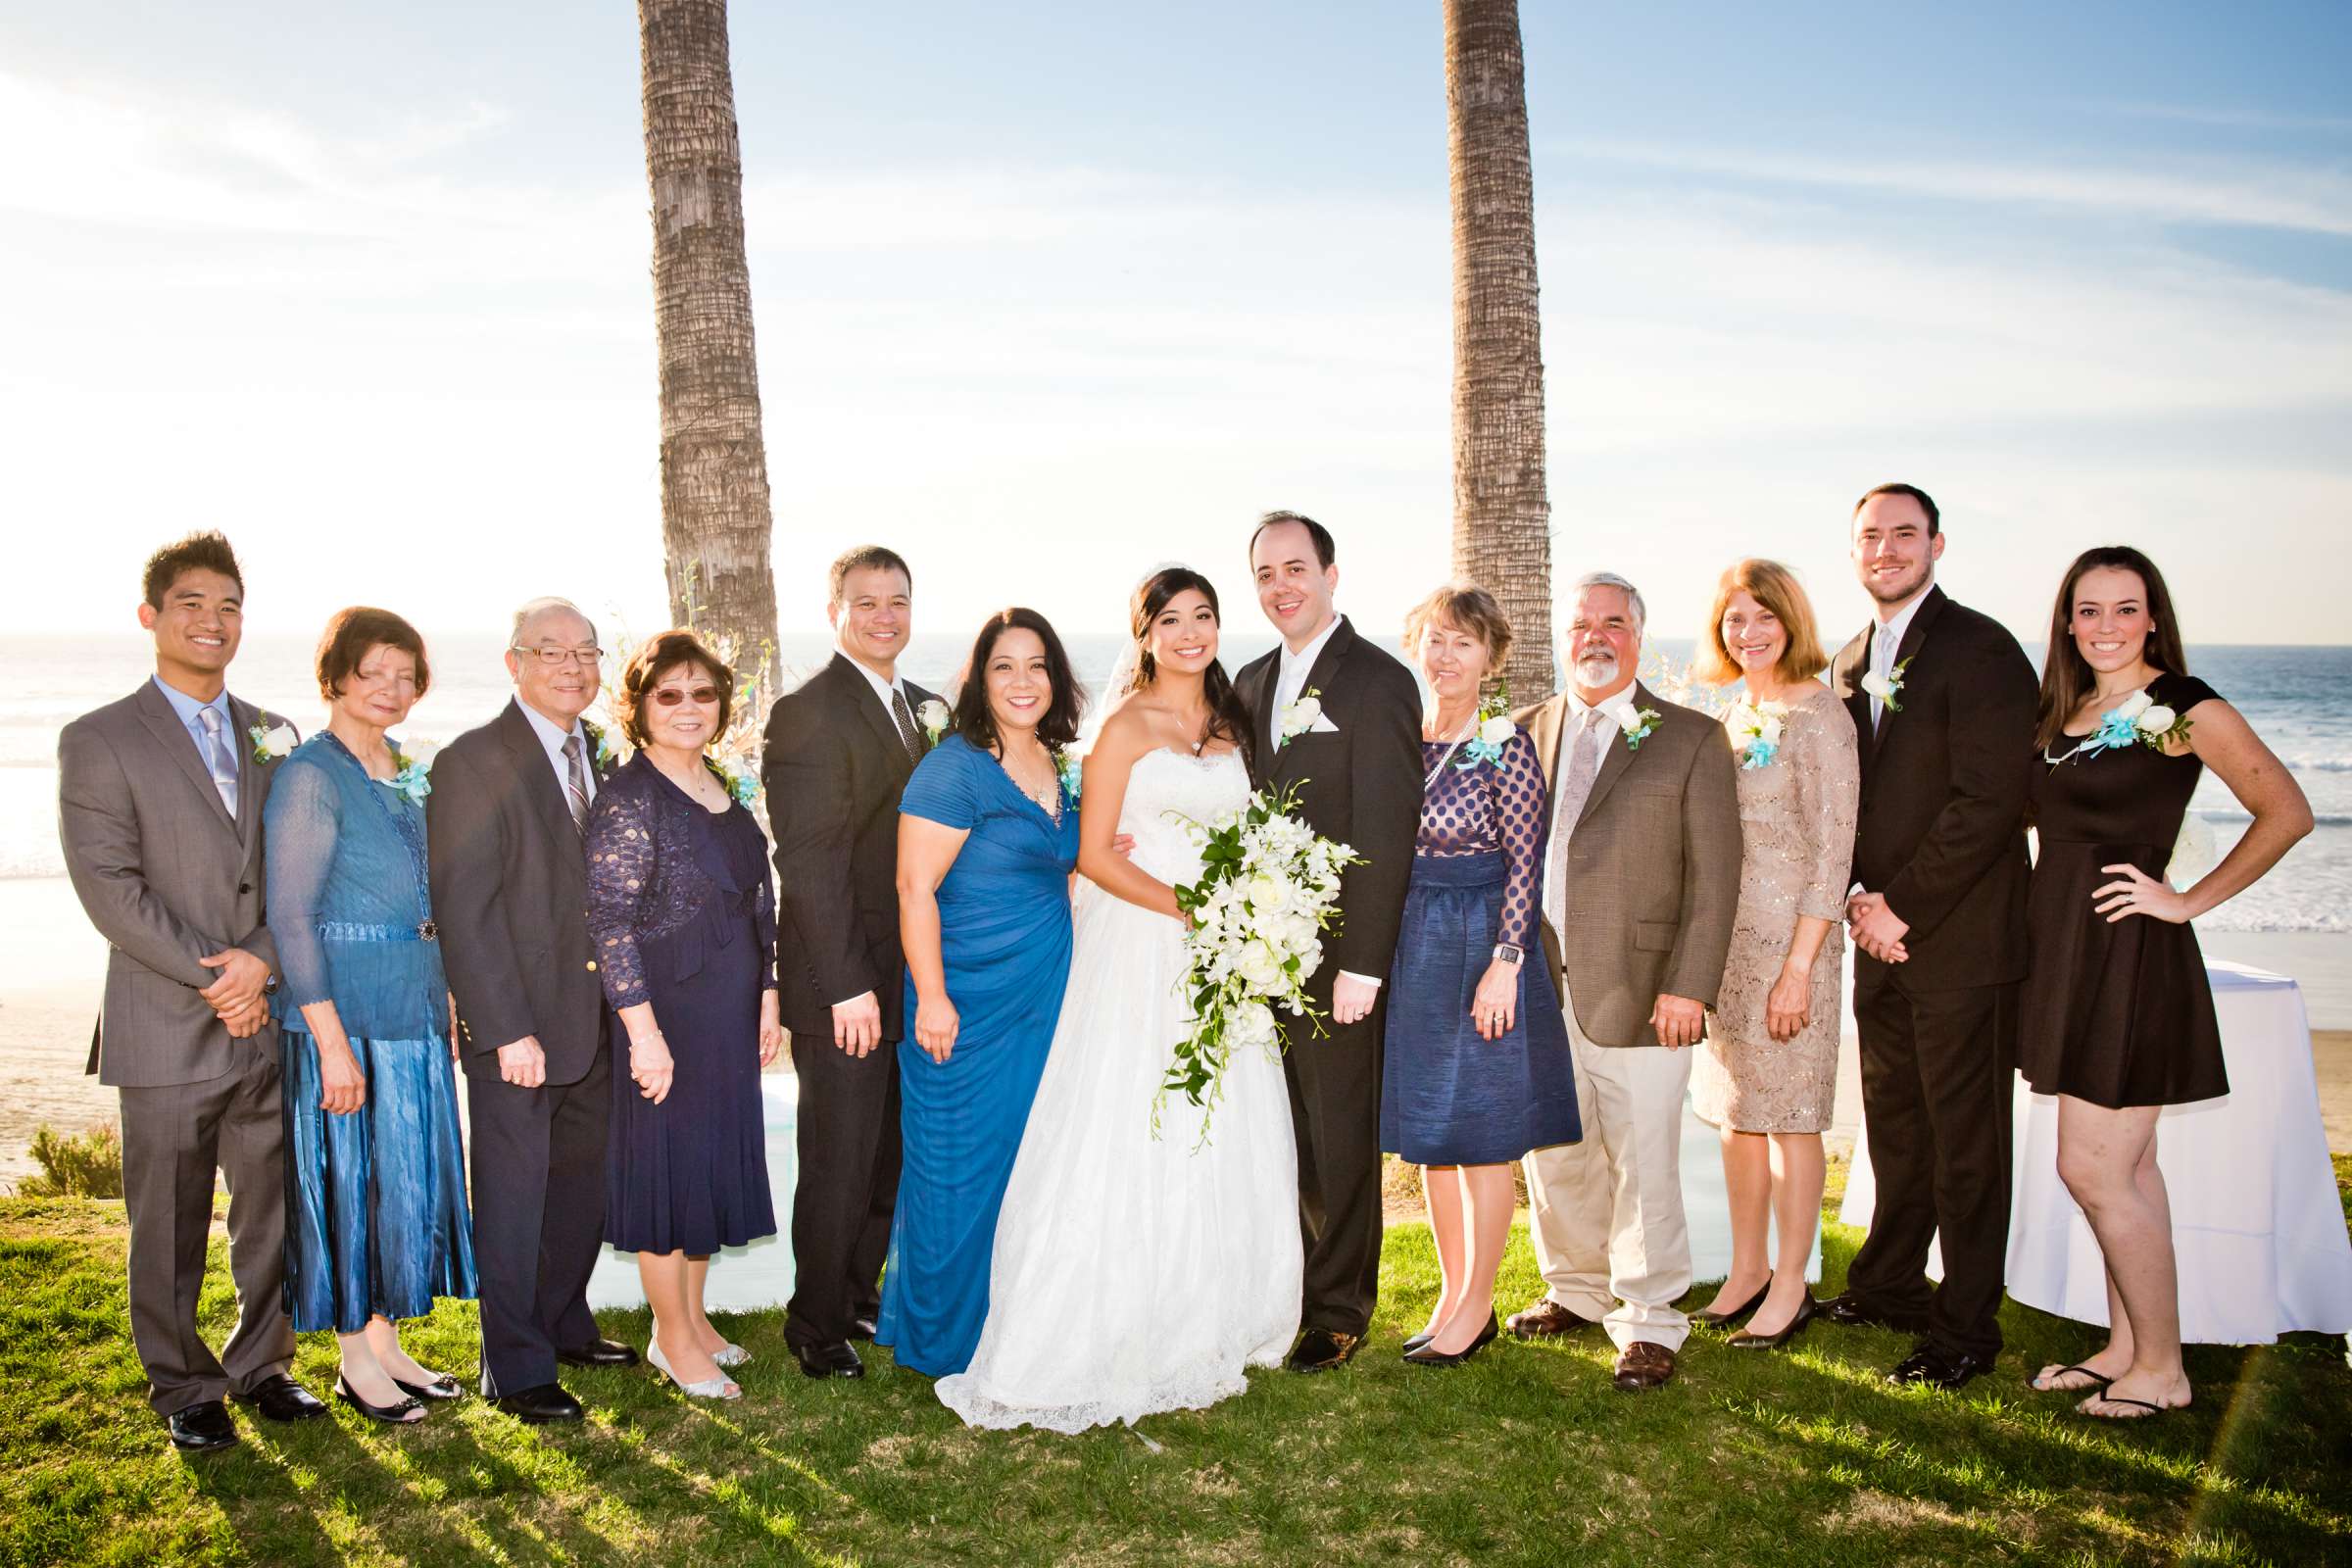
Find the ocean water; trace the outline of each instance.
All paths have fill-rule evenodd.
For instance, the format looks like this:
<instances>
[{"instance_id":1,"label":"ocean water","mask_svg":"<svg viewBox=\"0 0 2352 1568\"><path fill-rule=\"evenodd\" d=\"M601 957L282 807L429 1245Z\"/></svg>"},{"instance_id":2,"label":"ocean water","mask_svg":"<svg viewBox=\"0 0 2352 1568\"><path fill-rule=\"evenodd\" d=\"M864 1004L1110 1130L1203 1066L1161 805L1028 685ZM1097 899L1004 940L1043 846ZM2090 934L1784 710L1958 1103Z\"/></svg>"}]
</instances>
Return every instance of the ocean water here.
<instances>
[{"instance_id":1,"label":"ocean water","mask_svg":"<svg viewBox=\"0 0 2352 1568\"><path fill-rule=\"evenodd\" d=\"M2288 767L2308 797L2320 825L2270 876L2198 923L2213 930L2352 932L2352 647L2192 647L2191 668L2237 708ZM56 745L59 729L74 716L131 691L150 671L151 647L136 635L73 639L0 638L0 664L11 676L0 698L0 879L62 875L56 832ZM433 686L406 726L408 737L445 740L494 715L510 694L496 636L432 638ZM290 716L307 732L321 720L309 642L248 637L232 672L237 694ZM2232 846L2250 818L2209 771L2192 806L2212 830L2216 858ZM917 636L903 663L908 677L936 689L947 684L967 647L963 640ZM1100 694L1122 650L1117 636L1080 635L1069 642L1081 678ZM829 640L819 635L786 639L782 650L788 670L811 671L829 657ZM1230 670L1273 646L1270 636L1238 634L1227 639L1223 660ZM1688 657L1688 642L1660 641L1650 651L1670 661Z\"/></svg>"}]
</instances>

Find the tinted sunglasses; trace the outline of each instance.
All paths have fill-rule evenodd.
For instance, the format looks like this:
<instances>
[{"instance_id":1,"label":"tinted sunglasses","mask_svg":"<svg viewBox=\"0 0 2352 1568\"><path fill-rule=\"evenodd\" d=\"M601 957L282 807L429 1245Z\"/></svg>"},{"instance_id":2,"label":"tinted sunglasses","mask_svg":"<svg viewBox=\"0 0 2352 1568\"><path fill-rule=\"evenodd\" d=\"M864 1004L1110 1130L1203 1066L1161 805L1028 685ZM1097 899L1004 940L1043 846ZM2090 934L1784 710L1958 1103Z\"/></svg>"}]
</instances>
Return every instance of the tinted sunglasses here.
<instances>
[{"instance_id":1,"label":"tinted sunglasses","mask_svg":"<svg viewBox=\"0 0 2352 1568\"><path fill-rule=\"evenodd\" d=\"M676 707L681 701L689 698L698 705L715 705L720 695L713 685L702 685L687 689L665 687L650 693L652 701L664 708Z\"/></svg>"}]
</instances>

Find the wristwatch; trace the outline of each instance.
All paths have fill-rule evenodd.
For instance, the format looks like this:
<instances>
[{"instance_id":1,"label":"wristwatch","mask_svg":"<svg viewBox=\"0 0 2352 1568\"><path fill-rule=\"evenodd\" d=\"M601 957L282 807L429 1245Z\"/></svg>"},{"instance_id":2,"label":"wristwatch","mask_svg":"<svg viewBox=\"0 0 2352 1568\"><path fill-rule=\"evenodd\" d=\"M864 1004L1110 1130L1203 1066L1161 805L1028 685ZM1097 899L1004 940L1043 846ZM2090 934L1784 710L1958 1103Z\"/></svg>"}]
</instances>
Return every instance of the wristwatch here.
<instances>
[{"instance_id":1,"label":"wristwatch","mask_svg":"<svg viewBox=\"0 0 2352 1568\"><path fill-rule=\"evenodd\" d=\"M279 988L279 980L275 972L267 974L263 988L263 996L274 996Z\"/></svg>"},{"instance_id":2,"label":"wristwatch","mask_svg":"<svg viewBox=\"0 0 2352 1568\"><path fill-rule=\"evenodd\" d=\"M1494 947L1492 956L1494 959L1508 962L1516 965L1524 963L1524 950L1519 947L1505 943L1498 943Z\"/></svg>"}]
</instances>

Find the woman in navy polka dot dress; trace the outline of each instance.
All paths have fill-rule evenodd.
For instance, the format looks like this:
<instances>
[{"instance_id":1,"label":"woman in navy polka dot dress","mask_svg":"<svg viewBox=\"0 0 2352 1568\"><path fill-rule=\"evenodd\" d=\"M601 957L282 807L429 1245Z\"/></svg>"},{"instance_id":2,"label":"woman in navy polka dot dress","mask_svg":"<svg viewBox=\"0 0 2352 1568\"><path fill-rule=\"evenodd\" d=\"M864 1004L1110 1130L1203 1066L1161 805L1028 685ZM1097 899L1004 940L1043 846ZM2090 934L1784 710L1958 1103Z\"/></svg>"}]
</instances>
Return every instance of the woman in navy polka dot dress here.
<instances>
[{"instance_id":1,"label":"woman in navy polka dot dress","mask_svg":"<svg viewBox=\"0 0 2352 1568\"><path fill-rule=\"evenodd\" d=\"M1535 939L1536 896L1543 860L1546 793L1540 758L1526 731L1482 707L1481 696L1511 644L1511 630L1492 596L1476 587L1452 586L1435 592L1408 618L1405 643L1438 700L1423 735L1424 798L1413 870L1387 1000L1381 1147L1422 1166L1426 1203L1441 1261L1443 1291L1424 1331L1406 1342L1405 1360L1424 1365L1457 1365L1494 1338L1494 1288L1515 1204L1512 1165L1534 1149L1578 1141L1581 1136L1568 1033L1546 965L1525 962Z\"/></svg>"}]
</instances>

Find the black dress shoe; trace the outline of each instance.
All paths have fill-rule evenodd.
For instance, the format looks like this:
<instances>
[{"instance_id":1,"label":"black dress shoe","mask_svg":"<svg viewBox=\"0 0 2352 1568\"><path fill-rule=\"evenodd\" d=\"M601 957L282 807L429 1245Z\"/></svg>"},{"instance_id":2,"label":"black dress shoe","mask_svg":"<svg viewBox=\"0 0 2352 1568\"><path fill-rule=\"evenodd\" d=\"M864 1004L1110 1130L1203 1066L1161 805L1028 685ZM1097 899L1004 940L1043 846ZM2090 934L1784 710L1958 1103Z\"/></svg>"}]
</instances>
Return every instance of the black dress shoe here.
<instances>
[{"instance_id":1,"label":"black dress shoe","mask_svg":"<svg viewBox=\"0 0 2352 1568\"><path fill-rule=\"evenodd\" d=\"M1844 1327L1881 1327L1913 1334L1925 1334L1927 1327L1926 1314L1884 1308L1848 1291L1820 1303L1819 1314L1829 1321Z\"/></svg>"},{"instance_id":2,"label":"black dress shoe","mask_svg":"<svg viewBox=\"0 0 2352 1568\"><path fill-rule=\"evenodd\" d=\"M1311 1373L1337 1369L1351 1360L1361 1347L1363 1336L1319 1328L1310 1328L1304 1332L1286 1359L1285 1367L1294 1372Z\"/></svg>"},{"instance_id":3,"label":"black dress shoe","mask_svg":"<svg viewBox=\"0 0 2352 1568\"><path fill-rule=\"evenodd\" d=\"M1818 1314L1819 1306L1809 1292L1802 1298L1798 1310L1781 1331L1761 1335L1742 1329L1732 1334L1726 1342L1731 1348L1758 1350L1779 1348L1785 1346L1809 1325Z\"/></svg>"},{"instance_id":4,"label":"black dress shoe","mask_svg":"<svg viewBox=\"0 0 2352 1568\"><path fill-rule=\"evenodd\" d=\"M284 1372L264 1380L251 1389L232 1396L240 1402L250 1406L264 1418L278 1422L290 1422L315 1418L327 1413L327 1405Z\"/></svg>"},{"instance_id":5,"label":"black dress shoe","mask_svg":"<svg viewBox=\"0 0 2352 1568\"><path fill-rule=\"evenodd\" d=\"M1743 1302L1728 1310L1718 1310L1713 1307L1690 1314L1690 1320L1692 1324L1708 1328L1720 1328L1729 1327L1750 1316L1761 1306L1771 1288L1772 1278L1768 1273L1767 1281Z\"/></svg>"},{"instance_id":6,"label":"black dress shoe","mask_svg":"<svg viewBox=\"0 0 2352 1568\"><path fill-rule=\"evenodd\" d=\"M794 1345L792 1348L801 1370L807 1377L857 1379L866 1376L866 1368L855 1349L847 1343L836 1343L824 1345Z\"/></svg>"},{"instance_id":7,"label":"black dress shoe","mask_svg":"<svg viewBox=\"0 0 2352 1568\"><path fill-rule=\"evenodd\" d=\"M639 1351L629 1346L609 1340L598 1339L581 1347L558 1348L557 1354L560 1362L582 1367L633 1367L640 1363Z\"/></svg>"},{"instance_id":8,"label":"black dress shoe","mask_svg":"<svg viewBox=\"0 0 2352 1568\"><path fill-rule=\"evenodd\" d=\"M500 1396L491 1400L495 1408L529 1424L544 1424L583 1420L585 1412L580 1403L558 1384L550 1383Z\"/></svg>"},{"instance_id":9,"label":"black dress shoe","mask_svg":"<svg viewBox=\"0 0 2352 1568\"><path fill-rule=\"evenodd\" d=\"M1957 1391L1975 1378L1991 1370L1992 1360L1926 1342L1886 1374L1886 1382L1897 1385L1924 1383L1947 1391Z\"/></svg>"},{"instance_id":10,"label":"black dress shoe","mask_svg":"<svg viewBox=\"0 0 2352 1568\"><path fill-rule=\"evenodd\" d=\"M1434 1348L1434 1341L1408 1350L1402 1358L1411 1364L1427 1366L1455 1366L1467 1361L1498 1336L1501 1327L1492 1311L1489 1321L1470 1345L1456 1352L1439 1352Z\"/></svg>"},{"instance_id":11,"label":"black dress shoe","mask_svg":"<svg viewBox=\"0 0 2352 1568\"><path fill-rule=\"evenodd\" d=\"M405 1395L394 1402L383 1405L372 1404L363 1399L350 1389L347 1382L339 1377L334 1391L336 1399L357 1411L368 1419L390 1424L413 1424L421 1419L424 1408L422 1399Z\"/></svg>"},{"instance_id":12,"label":"black dress shoe","mask_svg":"<svg viewBox=\"0 0 2352 1568\"><path fill-rule=\"evenodd\" d=\"M427 1381L420 1384L395 1378L394 1382L403 1393L415 1398L425 1400L453 1400L463 1396L464 1387L454 1378L445 1374L435 1374Z\"/></svg>"},{"instance_id":13,"label":"black dress shoe","mask_svg":"<svg viewBox=\"0 0 2352 1568\"><path fill-rule=\"evenodd\" d=\"M234 1446L241 1440L223 1402L216 1399L202 1401L171 1413L165 1420L173 1446L183 1451L207 1451Z\"/></svg>"}]
</instances>

